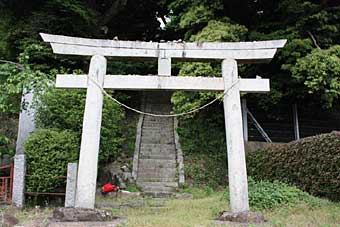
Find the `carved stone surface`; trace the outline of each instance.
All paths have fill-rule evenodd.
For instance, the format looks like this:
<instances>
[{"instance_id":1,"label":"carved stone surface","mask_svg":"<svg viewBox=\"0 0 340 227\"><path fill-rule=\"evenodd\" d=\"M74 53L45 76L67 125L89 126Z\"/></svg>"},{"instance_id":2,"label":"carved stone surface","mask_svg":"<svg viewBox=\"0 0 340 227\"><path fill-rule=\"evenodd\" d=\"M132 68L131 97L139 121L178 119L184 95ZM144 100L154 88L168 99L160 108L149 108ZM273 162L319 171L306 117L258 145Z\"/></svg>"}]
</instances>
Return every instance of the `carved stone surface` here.
<instances>
[{"instance_id":1,"label":"carved stone surface","mask_svg":"<svg viewBox=\"0 0 340 227\"><path fill-rule=\"evenodd\" d=\"M14 158L14 169L13 188L13 194L12 201L15 206L19 208L23 208L25 199L24 194L25 185L26 165L26 161L25 154L16 154Z\"/></svg>"},{"instance_id":2,"label":"carved stone surface","mask_svg":"<svg viewBox=\"0 0 340 227\"><path fill-rule=\"evenodd\" d=\"M54 221L61 222L80 222L93 221L97 222L104 221L110 221L116 219L110 212L101 210L94 209L78 208L56 208L53 212L52 220Z\"/></svg>"},{"instance_id":3,"label":"carved stone surface","mask_svg":"<svg viewBox=\"0 0 340 227\"><path fill-rule=\"evenodd\" d=\"M188 193L176 193L175 196L176 199L193 199L193 195Z\"/></svg>"},{"instance_id":4,"label":"carved stone surface","mask_svg":"<svg viewBox=\"0 0 340 227\"><path fill-rule=\"evenodd\" d=\"M263 215L259 213L248 211L240 212L236 213L232 212L222 211L217 219L217 220L222 221L226 221L242 223L253 223L258 224L263 223L266 221Z\"/></svg>"},{"instance_id":5,"label":"carved stone surface","mask_svg":"<svg viewBox=\"0 0 340 227\"><path fill-rule=\"evenodd\" d=\"M68 163L67 178L66 192L65 201L65 207L75 207L76 192L77 176L77 172L78 164L76 163Z\"/></svg>"},{"instance_id":6,"label":"carved stone surface","mask_svg":"<svg viewBox=\"0 0 340 227\"><path fill-rule=\"evenodd\" d=\"M51 222L49 225L49 227L116 227L121 226L126 223L126 219L120 219L121 218L108 222Z\"/></svg>"}]
</instances>

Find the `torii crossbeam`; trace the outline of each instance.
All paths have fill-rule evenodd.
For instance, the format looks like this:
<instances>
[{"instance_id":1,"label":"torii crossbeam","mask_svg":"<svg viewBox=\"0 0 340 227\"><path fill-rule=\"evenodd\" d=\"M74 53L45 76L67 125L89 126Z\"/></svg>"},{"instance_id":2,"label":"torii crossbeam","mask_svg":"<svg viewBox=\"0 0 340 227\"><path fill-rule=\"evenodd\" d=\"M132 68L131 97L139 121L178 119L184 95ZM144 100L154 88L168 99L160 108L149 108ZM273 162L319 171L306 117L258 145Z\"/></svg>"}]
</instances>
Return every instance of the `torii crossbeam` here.
<instances>
[{"instance_id":1,"label":"torii crossbeam","mask_svg":"<svg viewBox=\"0 0 340 227\"><path fill-rule=\"evenodd\" d=\"M54 53L61 54L93 56L90 65L89 75L57 75L56 87L63 88L87 88L86 102L84 115L77 183L76 202L75 206L83 208L94 208L97 172L97 167L103 99L102 91L98 85L108 89L123 90L176 90L199 91L227 91L224 97L224 107L228 160L228 169L231 211L236 212L249 211L247 176L243 136L240 92L266 92L270 91L268 79L241 79L238 75L237 63L256 63L269 62L274 56L278 48L282 48L287 40L281 40L254 42L224 43L214 43L210 42L198 43L162 43L131 41L124 41L89 39L45 34L41 34L44 41L51 43ZM106 60L105 56L145 58L158 58L158 75L152 76L128 75L106 75ZM171 77L171 58L190 59L222 59L222 77Z\"/></svg>"}]
</instances>

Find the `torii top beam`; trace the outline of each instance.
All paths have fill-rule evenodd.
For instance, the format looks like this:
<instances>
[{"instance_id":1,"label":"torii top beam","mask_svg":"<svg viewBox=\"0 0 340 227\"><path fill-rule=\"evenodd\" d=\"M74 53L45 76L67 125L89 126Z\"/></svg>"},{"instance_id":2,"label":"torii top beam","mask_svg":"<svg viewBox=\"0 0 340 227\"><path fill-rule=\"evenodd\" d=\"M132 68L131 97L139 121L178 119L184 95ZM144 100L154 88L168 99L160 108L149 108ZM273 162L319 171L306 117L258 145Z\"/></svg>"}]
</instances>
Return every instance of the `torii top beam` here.
<instances>
[{"instance_id":1,"label":"torii top beam","mask_svg":"<svg viewBox=\"0 0 340 227\"><path fill-rule=\"evenodd\" d=\"M205 59L226 59L228 58L237 60L240 63L256 63L269 62L274 56L278 48L282 48L285 44L286 40L259 41L257 42L213 42L191 43L182 43L170 42L164 43L133 41L123 41L81 38L40 33L43 40L50 43L53 49L54 53L60 54L79 55L92 56L96 55L122 57L129 57L164 58Z\"/></svg>"}]
</instances>

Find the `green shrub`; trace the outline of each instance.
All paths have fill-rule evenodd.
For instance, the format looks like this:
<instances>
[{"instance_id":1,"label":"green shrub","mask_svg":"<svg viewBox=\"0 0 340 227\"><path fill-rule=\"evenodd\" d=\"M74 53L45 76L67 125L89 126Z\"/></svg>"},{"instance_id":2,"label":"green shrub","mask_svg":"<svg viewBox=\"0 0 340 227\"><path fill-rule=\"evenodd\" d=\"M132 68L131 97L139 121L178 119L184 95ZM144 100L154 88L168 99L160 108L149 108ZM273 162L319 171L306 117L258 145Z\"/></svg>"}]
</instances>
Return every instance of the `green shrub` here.
<instances>
[{"instance_id":1,"label":"green shrub","mask_svg":"<svg viewBox=\"0 0 340 227\"><path fill-rule=\"evenodd\" d=\"M38 126L44 128L49 128L68 129L76 132L79 140L81 136L84 108L85 108L86 91L82 90L75 90L51 89L39 97L39 101L36 105L37 109L37 114L36 118ZM101 133L100 143L99 160L101 162L108 162L114 160L121 151L124 141L123 131L124 123L124 110L118 105L105 97L103 105Z\"/></svg>"},{"instance_id":2,"label":"green shrub","mask_svg":"<svg viewBox=\"0 0 340 227\"><path fill-rule=\"evenodd\" d=\"M296 186L302 190L307 192L315 196L324 197L332 200L339 201L340 197L340 135L336 133L331 133L311 137L280 146L275 146L267 149L249 153L247 156L248 174L258 180L266 179L271 181L276 180L282 181Z\"/></svg>"},{"instance_id":3,"label":"green shrub","mask_svg":"<svg viewBox=\"0 0 340 227\"><path fill-rule=\"evenodd\" d=\"M273 209L279 207L283 205L293 205L299 202L303 201L308 202L313 201L314 198L308 194L302 191L295 187L292 187L284 183L277 181L272 182L266 181L256 181L249 177L248 180L249 204L251 208L259 210L269 209ZM229 191L227 191L223 194L223 198L229 200Z\"/></svg>"},{"instance_id":4,"label":"green shrub","mask_svg":"<svg viewBox=\"0 0 340 227\"><path fill-rule=\"evenodd\" d=\"M76 134L69 130L62 131L55 129L39 129L31 135L24 145L25 151L27 158L27 175L26 187L28 192L48 192L65 191L65 179L55 178L59 176L66 176L67 172L67 164L70 162L74 162L78 160L79 146L79 141Z\"/></svg>"},{"instance_id":5,"label":"green shrub","mask_svg":"<svg viewBox=\"0 0 340 227\"><path fill-rule=\"evenodd\" d=\"M207 186L212 188L216 190L217 189L224 186L227 182L227 169L225 159L225 155L221 154L222 155L216 154L193 154L185 156L185 170L186 182L192 186L199 187L203 187Z\"/></svg>"},{"instance_id":6,"label":"green shrub","mask_svg":"<svg viewBox=\"0 0 340 227\"><path fill-rule=\"evenodd\" d=\"M10 153L9 149L10 139L4 135L0 134L0 157L1 157L5 154L6 154Z\"/></svg>"}]
</instances>

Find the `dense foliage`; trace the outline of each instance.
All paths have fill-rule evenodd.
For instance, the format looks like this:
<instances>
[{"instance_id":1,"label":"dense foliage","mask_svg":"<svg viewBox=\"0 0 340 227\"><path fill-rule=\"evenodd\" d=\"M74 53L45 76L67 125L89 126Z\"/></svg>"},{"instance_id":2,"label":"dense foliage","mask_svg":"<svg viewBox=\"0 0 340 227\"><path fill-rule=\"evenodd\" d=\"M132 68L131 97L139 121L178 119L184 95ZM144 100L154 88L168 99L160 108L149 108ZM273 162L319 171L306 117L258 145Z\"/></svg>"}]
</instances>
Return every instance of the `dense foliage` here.
<instances>
[{"instance_id":1,"label":"dense foliage","mask_svg":"<svg viewBox=\"0 0 340 227\"><path fill-rule=\"evenodd\" d=\"M26 181L26 190L29 192L51 192L64 191L65 183L65 179L59 177L61 176L66 176L67 172L67 163L78 161L79 145L77 136L74 132L67 130L62 131L57 129L40 129L35 132L26 142L24 145L28 164L27 169L28 175Z\"/></svg>"},{"instance_id":2,"label":"dense foliage","mask_svg":"<svg viewBox=\"0 0 340 227\"><path fill-rule=\"evenodd\" d=\"M84 109L85 105L86 91L78 90L74 91L59 89L54 89L52 88L40 95L36 106L37 112L36 119L38 127L45 128L49 128L68 129L76 133L79 142L80 141L82 126ZM114 160L122 150L123 144L125 141L123 136L124 118L124 113L121 107L105 97L103 106L102 117L101 138L100 143L99 162L108 162Z\"/></svg>"},{"instance_id":3,"label":"dense foliage","mask_svg":"<svg viewBox=\"0 0 340 227\"><path fill-rule=\"evenodd\" d=\"M307 92L311 94L316 94L320 96L326 106L332 106L332 103L337 102L340 96L340 46L336 45L326 50L315 50L303 58L299 59L295 65L292 70L293 74L291 75L299 81L303 82L306 87Z\"/></svg>"},{"instance_id":4,"label":"dense foliage","mask_svg":"<svg viewBox=\"0 0 340 227\"><path fill-rule=\"evenodd\" d=\"M274 209L283 206L291 206L298 203L303 201L312 206L317 203L317 199L313 197L299 189L278 181L271 182L269 181L255 181L253 178L249 177L248 180L249 200L249 204L251 208L258 210ZM229 192L227 191L223 194L223 199L229 199Z\"/></svg>"},{"instance_id":5,"label":"dense foliage","mask_svg":"<svg viewBox=\"0 0 340 227\"><path fill-rule=\"evenodd\" d=\"M1 135L0 133L0 156L1 158L4 154L8 154L9 153L9 149L10 139L4 135Z\"/></svg>"},{"instance_id":6,"label":"dense foliage","mask_svg":"<svg viewBox=\"0 0 340 227\"><path fill-rule=\"evenodd\" d=\"M306 138L286 145L276 146L263 150L251 153L247 155L248 174L256 179L275 180L279 180L296 186L304 191L316 196L323 197L338 201L340 200L340 168L340 135L337 133L330 133Z\"/></svg>"},{"instance_id":7,"label":"dense foliage","mask_svg":"<svg viewBox=\"0 0 340 227\"><path fill-rule=\"evenodd\" d=\"M208 186L215 189L226 186L227 180L226 148L224 130L224 118L219 112L223 111L217 105L213 105L208 109L202 112L202 113L191 118L182 119L181 125L177 130L181 139L181 146L184 153L186 182L190 185L195 186ZM211 116L210 112L216 113Z\"/></svg>"}]
</instances>

